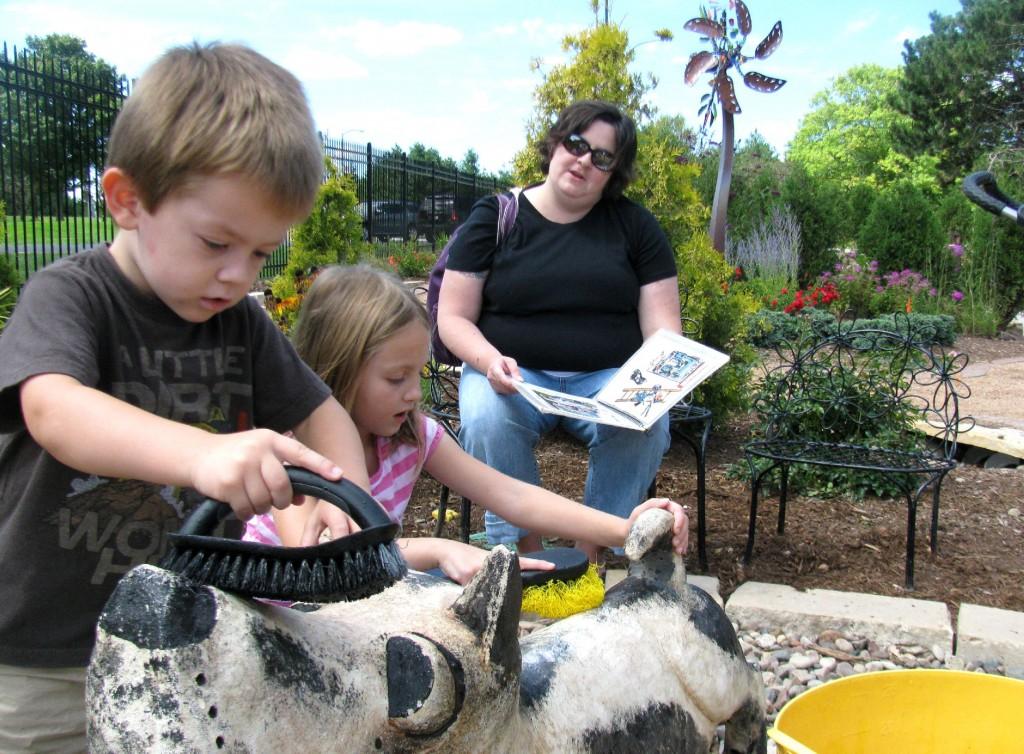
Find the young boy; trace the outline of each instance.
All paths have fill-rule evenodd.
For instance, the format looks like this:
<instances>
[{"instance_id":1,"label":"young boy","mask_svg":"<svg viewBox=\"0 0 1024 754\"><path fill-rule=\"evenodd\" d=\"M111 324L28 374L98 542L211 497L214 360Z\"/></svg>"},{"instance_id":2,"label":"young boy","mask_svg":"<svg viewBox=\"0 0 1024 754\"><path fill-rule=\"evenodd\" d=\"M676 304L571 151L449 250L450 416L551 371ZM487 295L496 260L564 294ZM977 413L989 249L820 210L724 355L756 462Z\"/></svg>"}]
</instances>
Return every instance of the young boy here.
<instances>
[{"instance_id":1,"label":"young boy","mask_svg":"<svg viewBox=\"0 0 1024 754\"><path fill-rule=\"evenodd\" d=\"M89 660L97 617L119 578L136 564L157 561L166 548L166 535L206 496L228 502L242 520L293 500L283 464L302 465L335 480L343 474L365 489L368 485L359 437L348 415L248 294L261 267L292 225L308 215L322 174L322 154L302 88L292 75L246 47L224 45L194 46L171 49L147 71L115 122L102 183L109 211L120 229L113 243L69 258L34 274L0 339L0 659L0 751L85 750L84 669ZM347 533L341 520L333 521L333 534Z\"/></svg>"}]
</instances>

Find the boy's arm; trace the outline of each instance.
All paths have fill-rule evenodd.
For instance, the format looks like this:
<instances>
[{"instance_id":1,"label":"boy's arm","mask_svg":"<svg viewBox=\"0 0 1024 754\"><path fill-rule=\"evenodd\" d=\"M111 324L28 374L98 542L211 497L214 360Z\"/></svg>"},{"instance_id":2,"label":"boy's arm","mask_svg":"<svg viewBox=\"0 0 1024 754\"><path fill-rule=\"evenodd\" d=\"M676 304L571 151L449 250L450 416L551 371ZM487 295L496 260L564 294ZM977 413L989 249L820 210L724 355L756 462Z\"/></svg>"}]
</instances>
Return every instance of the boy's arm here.
<instances>
[{"instance_id":1,"label":"boy's arm","mask_svg":"<svg viewBox=\"0 0 1024 754\"><path fill-rule=\"evenodd\" d=\"M265 429L218 435L155 415L83 384L66 374L39 374L24 381L19 391L25 425L36 442L63 463L82 472L118 478L132 478L155 483L194 488L202 494L229 503L238 517L244 520L273 506L281 509L291 503L293 496L283 462L303 466L335 481L343 475L336 463L295 440ZM354 481L360 483L359 470Z\"/></svg>"},{"instance_id":2,"label":"boy's arm","mask_svg":"<svg viewBox=\"0 0 1024 754\"><path fill-rule=\"evenodd\" d=\"M688 524L686 514L680 505L666 499L652 499L634 508L628 520L588 507L533 485L517 480L489 467L468 454L450 437L443 435L438 447L425 464L425 471L457 494L469 498L517 526L546 535L589 542L610 547L622 547L633 520L644 510L654 507L665 508L675 517L673 548L681 554L685 553L688 540Z\"/></svg>"}]
</instances>

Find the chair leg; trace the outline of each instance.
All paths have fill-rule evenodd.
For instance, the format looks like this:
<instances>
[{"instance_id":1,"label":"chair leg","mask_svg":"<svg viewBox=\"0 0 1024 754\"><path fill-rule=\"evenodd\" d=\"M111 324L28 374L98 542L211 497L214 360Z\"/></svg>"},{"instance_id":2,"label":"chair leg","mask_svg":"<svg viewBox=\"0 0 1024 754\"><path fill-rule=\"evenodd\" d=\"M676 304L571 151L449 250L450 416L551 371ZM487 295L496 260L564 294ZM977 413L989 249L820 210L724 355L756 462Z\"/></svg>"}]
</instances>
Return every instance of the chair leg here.
<instances>
[{"instance_id":1,"label":"chair leg","mask_svg":"<svg viewBox=\"0 0 1024 754\"><path fill-rule=\"evenodd\" d=\"M779 511L777 529L778 534L784 534L785 524L786 506L788 490L788 474L789 468L788 464L784 463L781 466L780 492L779 503Z\"/></svg>"},{"instance_id":2,"label":"chair leg","mask_svg":"<svg viewBox=\"0 0 1024 754\"><path fill-rule=\"evenodd\" d=\"M944 479L945 473L942 473L934 482L931 517L930 546L932 553L937 553L937 548L938 526L941 485Z\"/></svg>"},{"instance_id":3,"label":"chair leg","mask_svg":"<svg viewBox=\"0 0 1024 754\"><path fill-rule=\"evenodd\" d=\"M437 518L434 529L433 537L441 537L446 520L450 491L447 486L442 485L438 505L437 514Z\"/></svg>"},{"instance_id":4,"label":"chair leg","mask_svg":"<svg viewBox=\"0 0 1024 754\"><path fill-rule=\"evenodd\" d=\"M684 441L690 448L694 454L697 476L696 500L697 506L697 517L698 563L702 572L707 572L709 567L706 549L706 469L705 465L706 451L706 446L710 430L711 421L709 417L705 422L698 440L681 431L674 436Z\"/></svg>"},{"instance_id":5,"label":"chair leg","mask_svg":"<svg viewBox=\"0 0 1024 754\"><path fill-rule=\"evenodd\" d=\"M905 588L909 591L913 591L914 587L914 555L916 536L916 518L917 502L919 493L907 493L908 512L907 525L907 544L905 574Z\"/></svg>"},{"instance_id":6,"label":"chair leg","mask_svg":"<svg viewBox=\"0 0 1024 754\"><path fill-rule=\"evenodd\" d=\"M463 543L469 543L470 539L470 532L472 504L468 498L464 497L462 499L460 526L460 538Z\"/></svg>"},{"instance_id":7,"label":"chair leg","mask_svg":"<svg viewBox=\"0 0 1024 754\"><path fill-rule=\"evenodd\" d=\"M749 564L753 551L756 528L756 520L759 488L763 474L752 476L751 483L751 502L747 541L743 559L743 564Z\"/></svg>"},{"instance_id":8,"label":"chair leg","mask_svg":"<svg viewBox=\"0 0 1024 754\"><path fill-rule=\"evenodd\" d=\"M699 566L703 572L707 572L709 568L706 547L706 475L704 455L703 450L697 457L697 489L698 537L698 554Z\"/></svg>"}]
</instances>

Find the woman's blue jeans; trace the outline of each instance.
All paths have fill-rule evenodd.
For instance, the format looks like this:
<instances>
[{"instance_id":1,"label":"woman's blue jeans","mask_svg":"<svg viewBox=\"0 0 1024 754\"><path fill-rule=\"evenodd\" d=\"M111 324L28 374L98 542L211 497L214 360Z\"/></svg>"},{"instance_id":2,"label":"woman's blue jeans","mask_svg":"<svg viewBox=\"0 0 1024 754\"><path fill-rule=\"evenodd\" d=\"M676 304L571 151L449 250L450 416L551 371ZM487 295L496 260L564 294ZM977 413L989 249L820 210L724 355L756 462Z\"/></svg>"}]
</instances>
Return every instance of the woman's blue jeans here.
<instances>
[{"instance_id":1,"label":"woman's blue jeans","mask_svg":"<svg viewBox=\"0 0 1024 754\"><path fill-rule=\"evenodd\" d=\"M642 501L670 444L669 427L667 413L646 432L627 429L538 412L522 395L497 395L483 374L464 364L459 388L460 442L466 451L489 466L517 479L536 485L540 483L538 464L534 452L536 444L543 435L559 426L586 445L589 455L588 471L584 493L584 504L625 518ZM610 369L561 378L521 367L522 376L528 383L578 396L594 397L617 370ZM485 515L486 530L490 544L515 543L528 532L487 511Z\"/></svg>"}]
</instances>

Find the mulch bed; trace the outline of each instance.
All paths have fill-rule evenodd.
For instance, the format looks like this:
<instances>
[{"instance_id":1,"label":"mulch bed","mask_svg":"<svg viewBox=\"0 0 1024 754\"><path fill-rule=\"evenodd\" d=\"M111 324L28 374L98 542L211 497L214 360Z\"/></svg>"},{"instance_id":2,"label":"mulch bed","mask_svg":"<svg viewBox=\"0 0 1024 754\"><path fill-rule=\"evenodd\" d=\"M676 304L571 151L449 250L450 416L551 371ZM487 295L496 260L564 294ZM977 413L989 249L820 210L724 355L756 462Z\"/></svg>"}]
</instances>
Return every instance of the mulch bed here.
<instances>
[{"instance_id":1,"label":"mulch bed","mask_svg":"<svg viewBox=\"0 0 1024 754\"><path fill-rule=\"evenodd\" d=\"M776 535L777 500L769 495L759 506L754 558L745 568L739 560L745 546L749 512L749 486L745 478L730 478L728 468L743 459L741 445L749 436L750 417L740 417L712 430L707 459L707 534L710 574L718 577L723 598L746 580L785 584L798 589L822 588L947 602L955 619L958 606L964 602L1024 612L1024 468L989 468L961 465L947 476L942 486L938 551L934 556L928 546L930 499L923 500L918 509L914 592L904 589L906 506L901 499L813 499L790 489L785 535ZM545 439L538 448L543 486L573 499L581 499L586 472L586 454L572 439L556 435ZM691 450L676 442L666 457L658 478L658 493L690 506L692 531L687 566L696 570L696 474ZM438 505L438 484L425 475L418 484L405 519L408 535L430 535L434 527L430 512ZM1017 337L1004 340L968 339L956 344L977 360L1024 354L1024 341ZM472 531L482 531L482 511L474 505ZM446 535L457 536L457 524L448 524Z\"/></svg>"}]
</instances>

